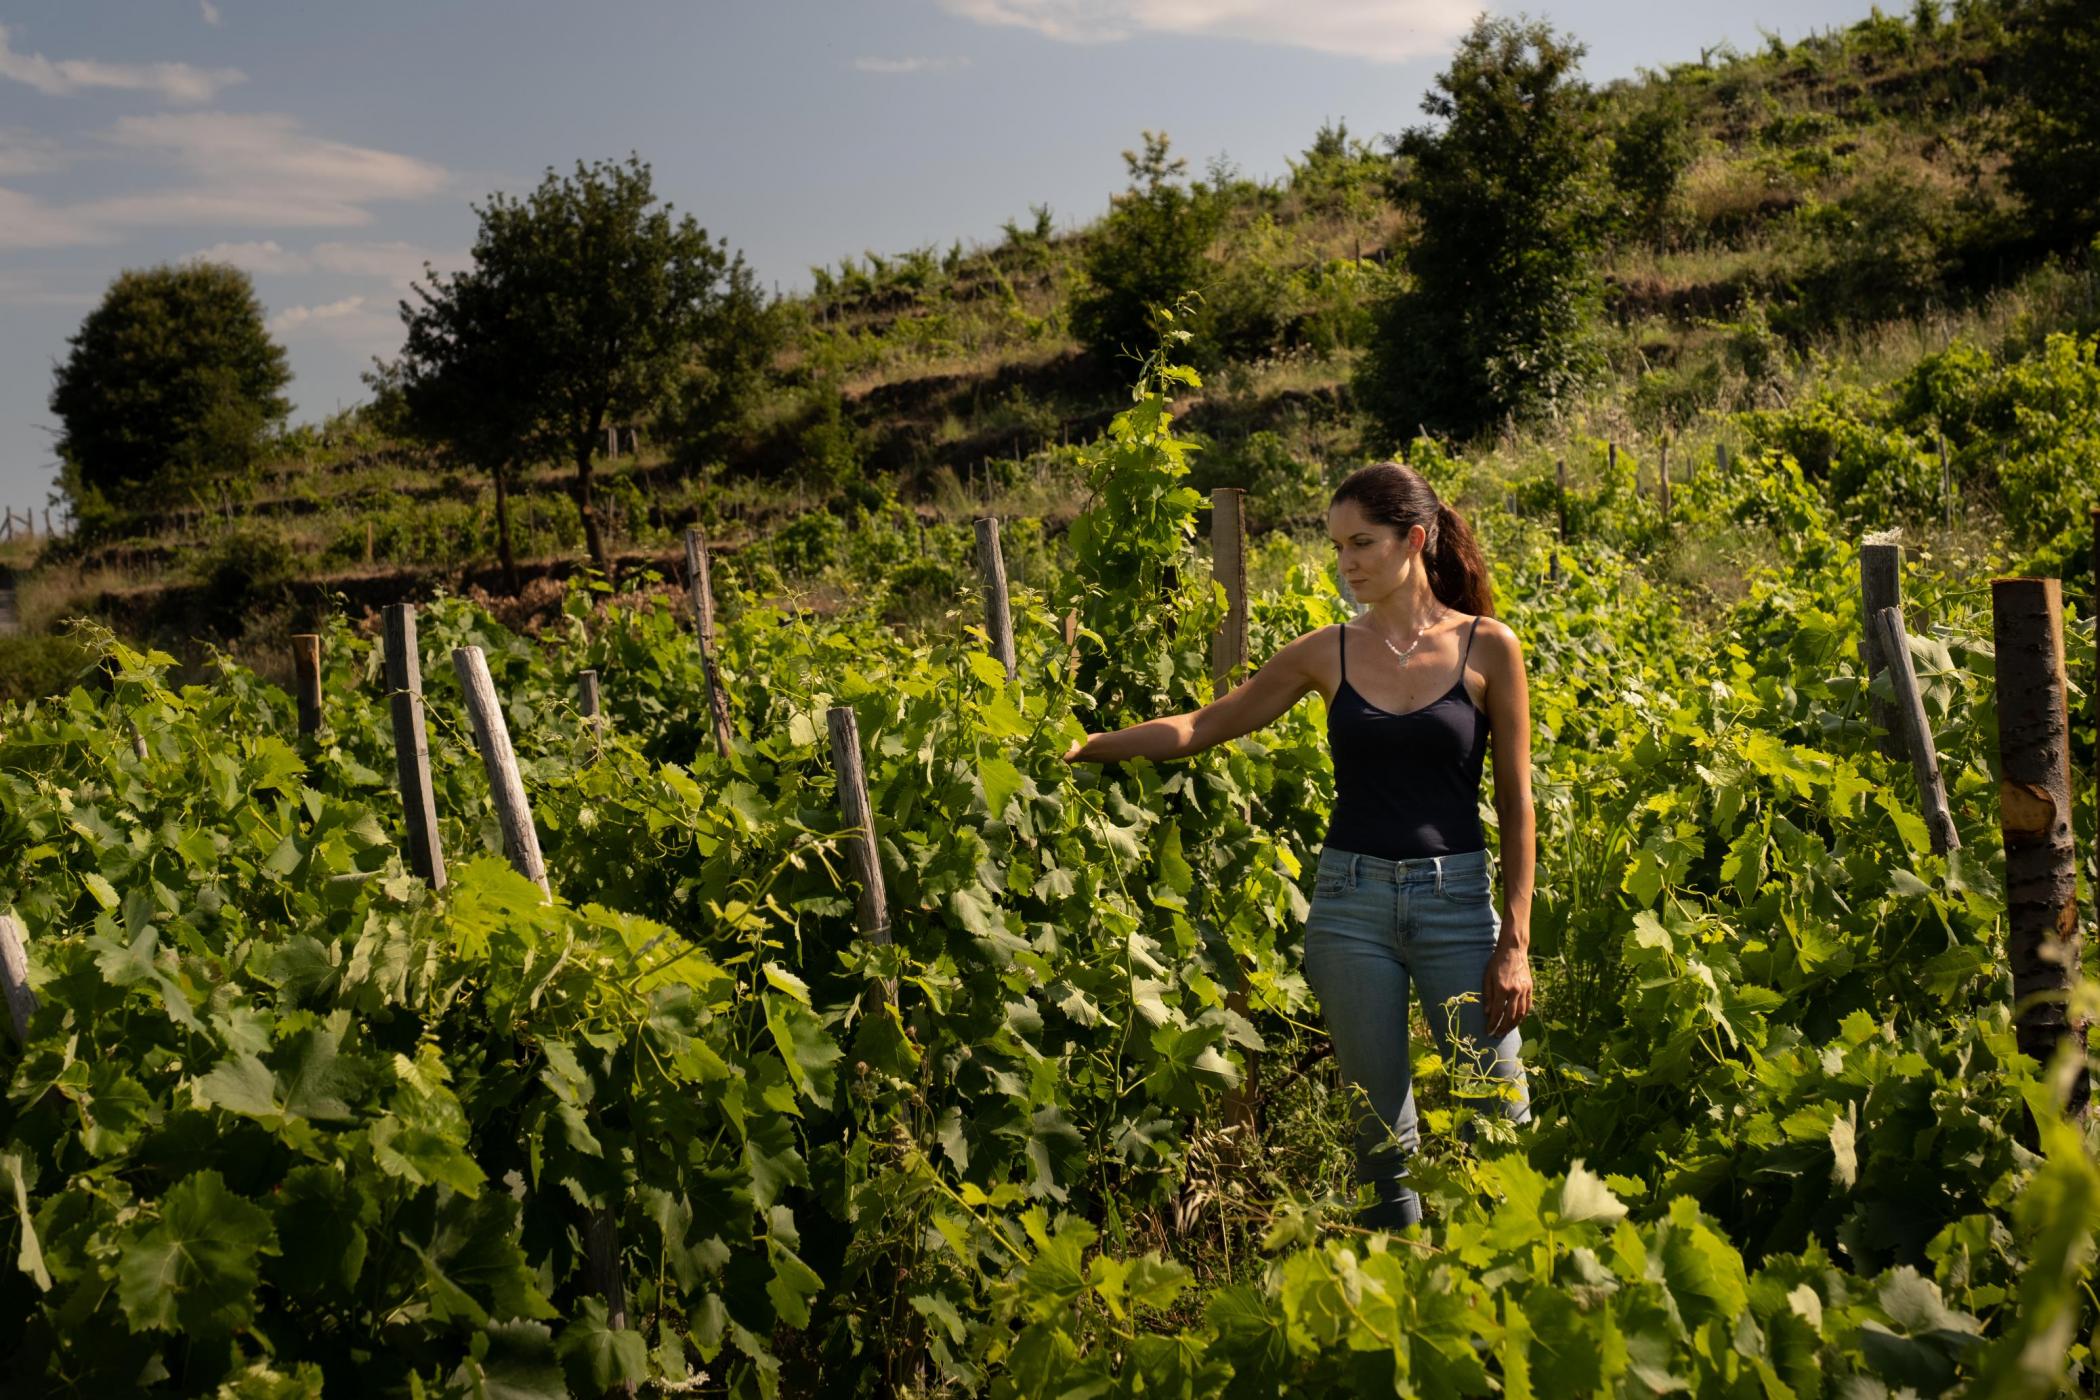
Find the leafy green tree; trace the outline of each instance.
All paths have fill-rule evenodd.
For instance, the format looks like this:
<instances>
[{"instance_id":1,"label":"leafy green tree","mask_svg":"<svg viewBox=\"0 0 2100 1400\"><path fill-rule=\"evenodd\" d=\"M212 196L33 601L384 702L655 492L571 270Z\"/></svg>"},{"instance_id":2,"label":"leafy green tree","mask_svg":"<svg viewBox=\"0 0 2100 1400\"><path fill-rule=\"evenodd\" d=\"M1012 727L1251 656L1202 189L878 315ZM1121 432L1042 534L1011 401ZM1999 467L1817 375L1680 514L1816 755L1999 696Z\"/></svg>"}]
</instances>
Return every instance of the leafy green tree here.
<instances>
[{"instance_id":1,"label":"leafy green tree","mask_svg":"<svg viewBox=\"0 0 2100 1400\"><path fill-rule=\"evenodd\" d=\"M1206 279L1205 255L1218 222L1214 206L1185 184L1186 159L1170 156L1166 133L1143 132L1143 152L1122 152L1131 182L1128 190L1114 197L1112 210L1091 241L1084 262L1087 283L1074 297L1071 312L1073 331L1102 365L1113 364L1118 356L1156 346L1159 336L1152 317L1154 307L1170 306Z\"/></svg>"},{"instance_id":2,"label":"leafy green tree","mask_svg":"<svg viewBox=\"0 0 2100 1400\"><path fill-rule=\"evenodd\" d=\"M2100 228L2100 101L2094 98L2093 75L2100 70L2100 7L2087 0L2033 0L2021 11L2013 47L2017 86L2027 99L2012 106L2009 178L2048 238L2082 242Z\"/></svg>"},{"instance_id":3,"label":"leafy green tree","mask_svg":"<svg viewBox=\"0 0 2100 1400\"><path fill-rule=\"evenodd\" d=\"M61 422L62 483L84 528L91 531L153 497L211 479L244 473L253 466L267 434L290 410L281 392L291 378L283 350L270 339L248 274L229 265L194 262L122 272L71 338L68 358L56 368L49 407Z\"/></svg>"},{"instance_id":4,"label":"leafy green tree","mask_svg":"<svg viewBox=\"0 0 2100 1400\"><path fill-rule=\"evenodd\" d=\"M509 497L521 464L543 455L547 446L543 408L550 395L549 364L508 324L521 306L485 269L448 274L431 272L426 265L427 283L411 284L416 301L399 303L406 336L402 353L393 362L381 362L364 378L374 390L381 416L398 422L410 436L440 445L465 463L488 474L495 489L499 555L509 588L515 594L520 582L509 526Z\"/></svg>"},{"instance_id":5,"label":"leafy green tree","mask_svg":"<svg viewBox=\"0 0 2100 1400\"><path fill-rule=\"evenodd\" d=\"M1636 102L1613 129L1608 166L1611 185L1617 197L1618 214L1628 231L1638 238L1659 241L1670 237L1679 216L1679 195L1685 174L1697 152L1697 139L1686 102L1673 86L1663 85Z\"/></svg>"},{"instance_id":6,"label":"leafy green tree","mask_svg":"<svg viewBox=\"0 0 2100 1400\"><path fill-rule=\"evenodd\" d=\"M1590 260L1597 236L1596 159L1588 91L1576 73L1584 46L1542 24L1485 16L1475 23L1421 105L1438 124L1418 126L1395 138L1395 195L1417 213L1420 233L1404 254L1409 277L1375 314L1373 341L1357 375L1356 392L1389 441L1402 441L1422 427L1462 435L1546 408L1578 388L1592 368L1583 333L1598 296L1598 278Z\"/></svg>"},{"instance_id":7,"label":"leafy green tree","mask_svg":"<svg viewBox=\"0 0 2100 1400\"><path fill-rule=\"evenodd\" d=\"M657 201L649 166L631 154L626 162L578 163L572 177L548 171L540 186L522 201L497 193L477 209L480 221L469 284L433 287L436 302L486 291L501 304L500 314L461 311L462 322L503 340L488 363L519 369L536 405L536 430L565 451L575 465L574 491L593 564L609 578L612 569L593 495L593 457L608 423L623 423L654 412L666 403L712 335L732 333L737 321L723 312L750 285L741 254L710 238L689 214L674 220L672 205Z\"/></svg>"}]
</instances>

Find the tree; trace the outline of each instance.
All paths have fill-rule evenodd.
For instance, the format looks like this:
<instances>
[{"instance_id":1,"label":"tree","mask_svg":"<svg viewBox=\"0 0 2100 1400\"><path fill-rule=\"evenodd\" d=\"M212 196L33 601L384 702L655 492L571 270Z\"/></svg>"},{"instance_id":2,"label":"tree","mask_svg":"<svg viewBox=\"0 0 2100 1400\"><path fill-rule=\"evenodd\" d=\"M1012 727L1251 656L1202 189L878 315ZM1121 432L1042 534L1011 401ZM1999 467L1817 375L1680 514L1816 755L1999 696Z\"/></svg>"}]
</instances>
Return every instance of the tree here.
<instances>
[{"instance_id":1,"label":"tree","mask_svg":"<svg viewBox=\"0 0 2100 1400\"><path fill-rule=\"evenodd\" d=\"M78 519L88 528L163 492L250 470L270 429L281 423L291 407L280 393L291 377L283 351L269 337L248 275L229 265L197 262L121 272L69 341L70 355L56 368L49 406L61 424L62 481Z\"/></svg>"},{"instance_id":2,"label":"tree","mask_svg":"<svg viewBox=\"0 0 2100 1400\"><path fill-rule=\"evenodd\" d=\"M441 444L465 462L489 474L495 490L499 555L509 589L516 594L519 583L507 509L520 463L540 455L544 445L542 406L548 397L547 366L511 324L522 306L481 269L447 275L430 271L426 263L427 284L411 284L418 304L399 303L406 334L402 354L364 376L382 410L395 408L410 435Z\"/></svg>"},{"instance_id":3,"label":"tree","mask_svg":"<svg viewBox=\"0 0 2100 1400\"><path fill-rule=\"evenodd\" d=\"M2100 229L2100 102L2093 93L2093 74L2100 69L2100 7L2087 0L2038 0L2022 9L2012 49L2018 88L2027 99L2012 106L2008 177L2048 238L2083 242Z\"/></svg>"},{"instance_id":4,"label":"tree","mask_svg":"<svg viewBox=\"0 0 2100 1400\"><path fill-rule=\"evenodd\" d=\"M1477 21L1421 106L1442 125L1416 126L1395 139L1395 196L1417 212L1420 234L1404 253L1408 281L1375 311L1372 344L1356 377L1356 392L1390 441L1411 436L1419 426L1467 437L1510 416L1527 417L1569 395L1588 378L1592 359L1582 337L1599 293L1590 257L1596 241L1596 155L1586 87L1575 74L1584 47L1541 23L1484 17Z\"/></svg>"},{"instance_id":5,"label":"tree","mask_svg":"<svg viewBox=\"0 0 2100 1400\"><path fill-rule=\"evenodd\" d=\"M1074 297L1071 314L1074 333L1104 365L1125 353L1138 353L1159 343L1152 317L1153 307L1170 306L1205 279L1204 257L1218 222L1212 205L1182 184L1187 160L1169 157L1169 140L1165 133L1143 132L1144 153L1122 152L1131 181L1130 189L1114 197L1111 211L1092 239L1083 263L1088 283Z\"/></svg>"},{"instance_id":6,"label":"tree","mask_svg":"<svg viewBox=\"0 0 2100 1400\"><path fill-rule=\"evenodd\" d=\"M593 564L609 578L613 572L593 498L592 460L608 425L652 413L665 401L712 330L723 326L722 307L748 279L741 257L707 236L689 214L674 220L672 205L656 201L649 166L631 154L626 162L578 163L573 176L558 176L550 167L539 187L522 202L498 193L476 210L480 223L469 281L433 287L434 304L486 292L501 313L462 306L454 319L502 342L486 349L488 363L519 374L533 399L535 430L565 449L575 465L574 490Z\"/></svg>"}]
</instances>

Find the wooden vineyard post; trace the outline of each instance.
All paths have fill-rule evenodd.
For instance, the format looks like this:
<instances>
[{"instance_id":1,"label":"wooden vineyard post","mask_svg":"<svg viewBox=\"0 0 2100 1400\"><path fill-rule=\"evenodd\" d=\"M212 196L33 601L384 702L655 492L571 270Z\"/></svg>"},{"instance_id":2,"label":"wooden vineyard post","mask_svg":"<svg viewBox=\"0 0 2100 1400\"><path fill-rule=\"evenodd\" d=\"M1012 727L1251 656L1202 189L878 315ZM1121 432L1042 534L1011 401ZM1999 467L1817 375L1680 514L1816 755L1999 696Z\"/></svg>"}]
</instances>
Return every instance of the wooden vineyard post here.
<instances>
[{"instance_id":1,"label":"wooden vineyard post","mask_svg":"<svg viewBox=\"0 0 2100 1400\"><path fill-rule=\"evenodd\" d=\"M856 926L861 935L880 945L891 942L883 876L872 821L855 711L848 704L827 709L827 726L838 790L838 803L847 831L846 855L856 886ZM897 991L892 979L883 979L884 999L895 1004Z\"/></svg>"},{"instance_id":2,"label":"wooden vineyard post","mask_svg":"<svg viewBox=\"0 0 2100 1400\"><path fill-rule=\"evenodd\" d=\"M29 984L26 951L27 931L16 913L0 911L0 989L4 992L10 1028L18 1045L26 1045L29 1026L39 1005Z\"/></svg>"},{"instance_id":3,"label":"wooden vineyard post","mask_svg":"<svg viewBox=\"0 0 2100 1400\"><path fill-rule=\"evenodd\" d=\"M599 674L596 669L583 669L578 676L578 712L592 729L602 729L604 722L601 710L601 700Z\"/></svg>"},{"instance_id":4,"label":"wooden vineyard post","mask_svg":"<svg viewBox=\"0 0 2100 1400\"><path fill-rule=\"evenodd\" d=\"M702 531L698 525L688 527L685 536L685 551L690 593L695 617L696 632L701 652L712 728L719 754L727 760L732 752L732 733L726 703L715 661L714 611L707 545Z\"/></svg>"},{"instance_id":5,"label":"wooden vineyard post","mask_svg":"<svg viewBox=\"0 0 2100 1400\"><path fill-rule=\"evenodd\" d=\"M1887 662L1870 620L1883 608L1901 608L1900 576L1902 547L1890 542L1868 542L1861 546L1860 563L1863 605L1862 658L1869 687ZM1873 723L1882 731L1878 742L1883 753L1892 759L1903 757L1894 706L1870 695L1869 712Z\"/></svg>"},{"instance_id":6,"label":"wooden vineyard post","mask_svg":"<svg viewBox=\"0 0 2100 1400\"><path fill-rule=\"evenodd\" d=\"M1075 667L1077 662L1078 608L1073 607L1066 613L1062 626L1062 639L1067 652L1067 664Z\"/></svg>"},{"instance_id":7,"label":"wooden vineyard post","mask_svg":"<svg viewBox=\"0 0 2100 1400\"><path fill-rule=\"evenodd\" d=\"M1562 575L1561 552L1566 547L1568 535L1567 486L1567 470L1564 456L1556 461L1556 496L1557 544L1551 555L1549 571L1549 577L1556 580Z\"/></svg>"},{"instance_id":8,"label":"wooden vineyard post","mask_svg":"<svg viewBox=\"0 0 2100 1400\"><path fill-rule=\"evenodd\" d=\"M1943 528L1951 529L1953 522L1953 494L1950 459L1944 434L1935 434L1941 479L1941 492L1943 512Z\"/></svg>"},{"instance_id":9,"label":"wooden vineyard post","mask_svg":"<svg viewBox=\"0 0 2100 1400\"><path fill-rule=\"evenodd\" d=\"M978 517L974 521L985 614L985 628L994 655L1002 664L1008 682L1014 681L1017 671L1012 629L1007 577L1001 547L999 518L990 515Z\"/></svg>"},{"instance_id":10,"label":"wooden vineyard post","mask_svg":"<svg viewBox=\"0 0 2100 1400\"><path fill-rule=\"evenodd\" d=\"M316 634L294 634L291 638L295 669L299 734L304 737L317 735L322 723L322 702L320 668L320 637Z\"/></svg>"},{"instance_id":11,"label":"wooden vineyard post","mask_svg":"<svg viewBox=\"0 0 2100 1400\"><path fill-rule=\"evenodd\" d=\"M1725 442L1716 442L1714 455L1716 472L1717 476L1725 481L1730 474L1731 464L1731 459L1729 447Z\"/></svg>"},{"instance_id":12,"label":"wooden vineyard post","mask_svg":"<svg viewBox=\"0 0 2100 1400\"><path fill-rule=\"evenodd\" d=\"M1212 670L1215 698L1228 694L1234 674L1248 663L1249 627L1246 581L1246 533L1243 507L1245 491L1241 488L1221 487L1211 490L1211 536L1213 577L1226 589L1227 612L1212 640Z\"/></svg>"},{"instance_id":13,"label":"wooden vineyard post","mask_svg":"<svg viewBox=\"0 0 2100 1400\"><path fill-rule=\"evenodd\" d=\"M1227 613L1213 639L1212 658L1214 698L1228 694L1234 675L1248 663L1249 631L1245 551L1244 489L1221 487L1212 490L1212 547L1213 575L1226 591ZM1250 1050L1245 1075L1225 1094L1226 1123L1254 1134L1259 1093L1258 1063ZM1237 973L1226 1003L1229 1010L1244 1018L1250 1009L1244 975Z\"/></svg>"},{"instance_id":14,"label":"wooden vineyard post","mask_svg":"<svg viewBox=\"0 0 2100 1400\"><path fill-rule=\"evenodd\" d=\"M448 881L437 829L429 754L423 713L415 610L412 604L392 604L383 609L385 668L397 762L398 781L404 804L408 859L411 869L434 889L442 889Z\"/></svg>"},{"instance_id":15,"label":"wooden vineyard post","mask_svg":"<svg viewBox=\"0 0 2100 1400\"><path fill-rule=\"evenodd\" d=\"M1897 698L1895 709L1912 762L1932 850L1943 857L1960 845L1948 804L1937 760L1936 748L1925 713L1900 608L1883 608L1871 618L1883 656L1888 663Z\"/></svg>"},{"instance_id":16,"label":"wooden vineyard post","mask_svg":"<svg viewBox=\"0 0 2100 1400\"><path fill-rule=\"evenodd\" d=\"M619 455L618 427L611 425L607 426L606 456L608 460L615 458Z\"/></svg>"},{"instance_id":17,"label":"wooden vineyard post","mask_svg":"<svg viewBox=\"0 0 2100 1400\"><path fill-rule=\"evenodd\" d=\"M482 648L467 645L453 650L454 667L461 683L473 733L487 773L506 855L515 869L551 896L536 832L506 724Z\"/></svg>"},{"instance_id":18,"label":"wooden vineyard post","mask_svg":"<svg viewBox=\"0 0 2100 1400\"><path fill-rule=\"evenodd\" d=\"M587 1287L606 1299L606 1328L616 1332L629 1328L616 1216L610 1206L602 1206L590 1210L583 1233L585 1278ZM630 1397L639 1393L634 1381L623 1381L606 1393Z\"/></svg>"},{"instance_id":19,"label":"wooden vineyard post","mask_svg":"<svg viewBox=\"0 0 2100 1400\"><path fill-rule=\"evenodd\" d=\"M1658 462L1658 502L1663 519L1667 522L1672 514L1672 500L1671 479L1669 463L1669 442L1665 440L1659 445Z\"/></svg>"},{"instance_id":20,"label":"wooden vineyard post","mask_svg":"<svg viewBox=\"0 0 2100 1400\"><path fill-rule=\"evenodd\" d=\"M2087 1026L2072 1020L2068 997L2079 974L2081 948L2071 801L2068 700L2060 584L2055 578L1999 578L1992 581L2001 780L2000 815L2005 848L2009 959L2012 971L2017 1044L2021 1051L2047 1066L2061 1041L2069 1036L2078 1065L2067 1096L2067 1111L2082 1117L2089 1106L2089 1085L2083 1057Z\"/></svg>"}]
</instances>

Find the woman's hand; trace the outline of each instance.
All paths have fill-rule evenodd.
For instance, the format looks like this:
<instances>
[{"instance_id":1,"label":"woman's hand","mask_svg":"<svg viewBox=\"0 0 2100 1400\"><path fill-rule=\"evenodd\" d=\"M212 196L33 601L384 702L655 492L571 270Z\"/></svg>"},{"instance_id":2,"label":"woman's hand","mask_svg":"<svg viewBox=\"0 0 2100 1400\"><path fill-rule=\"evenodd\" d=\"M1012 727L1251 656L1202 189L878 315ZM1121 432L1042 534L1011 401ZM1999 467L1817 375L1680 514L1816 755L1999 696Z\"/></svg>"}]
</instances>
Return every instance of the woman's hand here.
<instances>
[{"instance_id":1,"label":"woman's hand","mask_svg":"<svg viewBox=\"0 0 2100 1400\"><path fill-rule=\"evenodd\" d=\"M1087 761L1080 758L1082 752L1092 741L1096 736L1089 732L1079 741L1075 743L1063 754L1063 760L1068 764L1078 761Z\"/></svg>"},{"instance_id":2,"label":"woman's hand","mask_svg":"<svg viewBox=\"0 0 2100 1400\"><path fill-rule=\"evenodd\" d=\"M1530 1011L1533 997L1533 983L1526 950L1515 943L1504 941L1498 944L1486 967L1483 986L1483 1001L1489 1038L1498 1040L1516 1027Z\"/></svg>"}]
</instances>

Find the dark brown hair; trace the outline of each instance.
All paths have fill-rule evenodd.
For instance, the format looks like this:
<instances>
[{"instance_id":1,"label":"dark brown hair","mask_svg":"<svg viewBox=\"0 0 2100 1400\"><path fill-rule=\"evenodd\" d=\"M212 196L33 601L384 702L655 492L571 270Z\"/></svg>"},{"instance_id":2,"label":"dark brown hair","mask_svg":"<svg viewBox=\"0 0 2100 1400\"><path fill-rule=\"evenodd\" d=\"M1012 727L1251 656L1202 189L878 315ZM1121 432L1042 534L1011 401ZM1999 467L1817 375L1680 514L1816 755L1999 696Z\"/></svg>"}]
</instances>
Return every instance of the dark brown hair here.
<instances>
[{"instance_id":1,"label":"dark brown hair","mask_svg":"<svg viewBox=\"0 0 2100 1400\"><path fill-rule=\"evenodd\" d=\"M1439 499L1434 489L1420 473L1396 460L1362 467L1344 480L1334 493L1330 505L1352 500L1372 522L1394 527L1404 537L1412 526L1421 525L1426 532L1422 557L1432 594L1443 604L1469 614L1494 616L1494 604L1490 573L1470 527L1457 511Z\"/></svg>"}]
</instances>

